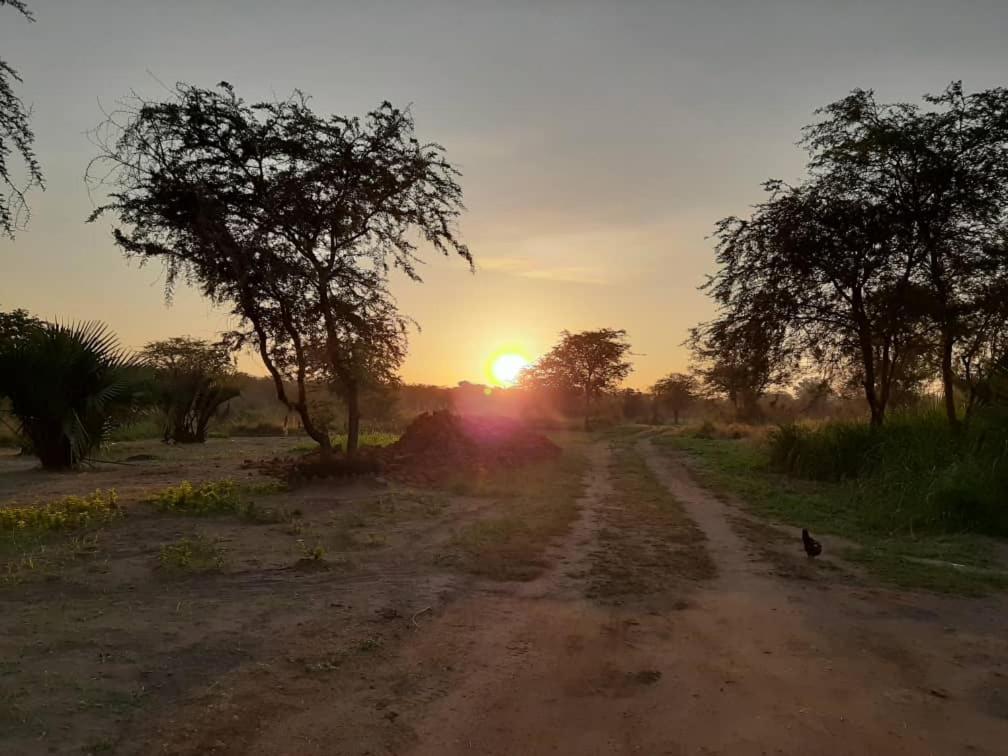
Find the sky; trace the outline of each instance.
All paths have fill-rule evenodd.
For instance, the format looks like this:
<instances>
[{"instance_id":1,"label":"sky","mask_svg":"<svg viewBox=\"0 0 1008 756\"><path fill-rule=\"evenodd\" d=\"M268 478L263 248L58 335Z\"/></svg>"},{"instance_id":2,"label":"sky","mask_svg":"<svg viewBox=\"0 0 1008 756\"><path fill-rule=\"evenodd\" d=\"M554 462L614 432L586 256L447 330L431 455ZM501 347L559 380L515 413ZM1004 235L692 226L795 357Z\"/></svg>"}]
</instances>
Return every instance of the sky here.
<instances>
[{"instance_id":1,"label":"sky","mask_svg":"<svg viewBox=\"0 0 1008 756\"><path fill-rule=\"evenodd\" d=\"M246 100L273 99L301 88L319 113L363 114L383 101L412 106L419 139L440 142L460 171L467 210L459 226L477 261L475 274L460 260L428 255L421 285L397 279L393 287L402 310L419 322L402 375L406 381L453 385L461 380L485 382L487 361L500 351L516 351L533 360L551 347L562 329L625 328L633 345L635 369L627 385L644 388L665 373L687 369L689 356L682 344L690 327L713 314L711 304L697 288L714 269L711 233L718 218L746 213L767 178L800 179L806 156L795 143L816 109L858 87L873 88L882 101L915 100L960 78L969 91L1008 84L1008 1L850 0L698 0L690 2L647 0L421 0L341 2L334 0L87 0L27 0L38 21L31 25L9 8L0 8L0 55L21 72L47 187L30 195L31 224L12 241L0 239L0 309L26 308L44 318L104 320L128 347L182 334L211 338L229 325L229 317L184 289L166 306L161 270L129 263L111 241L111 222L84 223L100 196L90 196L82 178L94 150L87 134L124 95L166 96L164 85L183 81L208 87L227 79ZM248 372L265 372L251 355L240 361Z\"/></svg>"}]
</instances>

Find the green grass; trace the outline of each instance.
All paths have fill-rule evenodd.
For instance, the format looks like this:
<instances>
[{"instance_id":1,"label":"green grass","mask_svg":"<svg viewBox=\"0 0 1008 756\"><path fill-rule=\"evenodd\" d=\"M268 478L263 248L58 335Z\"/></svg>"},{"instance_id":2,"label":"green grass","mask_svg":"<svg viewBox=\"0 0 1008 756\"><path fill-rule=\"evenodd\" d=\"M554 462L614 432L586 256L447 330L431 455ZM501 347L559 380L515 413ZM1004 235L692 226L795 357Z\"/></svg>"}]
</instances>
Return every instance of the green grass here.
<instances>
[{"instance_id":1,"label":"green grass","mask_svg":"<svg viewBox=\"0 0 1008 756\"><path fill-rule=\"evenodd\" d=\"M401 437L400 433L381 431L362 432L359 437L359 443L360 447L371 446L384 447L394 443ZM295 454L310 453L318 450L318 445L313 442L299 444L291 448L290 452ZM346 433L331 435L331 440L334 448L345 448L347 438Z\"/></svg>"},{"instance_id":2,"label":"green grass","mask_svg":"<svg viewBox=\"0 0 1008 756\"><path fill-rule=\"evenodd\" d=\"M206 516L233 514L246 521L263 524L289 522L298 514L282 508L265 507L258 504L250 497L278 493L286 490L281 483L239 484L231 479L209 482L196 486L186 481L153 494L148 501L163 511L181 515Z\"/></svg>"},{"instance_id":3,"label":"green grass","mask_svg":"<svg viewBox=\"0 0 1008 756\"><path fill-rule=\"evenodd\" d=\"M749 439L729 440L665 434L654 438L654 444L688 452L695 462L695 469L702 482L710 488L735 495L756 514L795 527L807 527L815 533L836 535L853 542L854 546L841 548L840 557L860 564L883 581L903 587L972 594L1008 587L1008 574L995 559L996 549L994 540L969 532L937 532L932 529L918 530L912 527L913 518L896 518L879 510L887 506L897 509L907 505L906 499L895 498L888 502L878 497L865 498L861 481L817 481L798 479L771 470L771 451L768 443ZM923 564L917 559L963 565L959 568L940 564Z\"/></svg>"},{"instance_id":4,"label":"green grass","mask_svg":"<svg viewBox=\"0 0 1008 756\"><path fill-rule=\"evenodd\" d=\"M203 537L199 536L193 538L162 545L159 552L159 566L169 572L180 573L194 573L220 571L225 565L225 552L219 544Z\"/></svg>"},{"instance_id":5,"label":"green grass","mask_svg":"<svg viewBox=\"0 0 1008 756\"><path fill-rule=\"evenodd\" d=\"M1008 537L1008 424L981 415L960 432L952 431L942 414L929 410L894 413L880 429L856 422L832 422L817 426L790 425L779 428L768 437L769 464L775 470L810 480L847 482L854 509L876 530L945 533L971 532Z\"/></svg>"},{"instance_id":6,"label":"green grass","mask_svg":"<svg viewBox=\"0 0 1008 756\"><path fill-rule=\"evenodd\" d=\"M541 574L549 565L545 551L550 542L568 531L579 510L578 500L583 492L583 479L587 461L577 441L565 439L563 456L556 459L509 470L501 470L475 477L459 478L451 482L449 489L456 494L493 500L493 514L458 529L437 560L440 564L453 566L474 574L499 580L529 580Z\"/></svg>"},{"instance_id":7,"label":"green grass","mask_svg":"<svg viewBox=\"0 0 1008 756\"><path fill-rule=\"evenodd\" d=\"M161 439L164 431L164 424L161 418L152 413L139 418L134 422L113 429L109 434L107 440L111 442L122 442Z\"/></svg>"}]
</instances>

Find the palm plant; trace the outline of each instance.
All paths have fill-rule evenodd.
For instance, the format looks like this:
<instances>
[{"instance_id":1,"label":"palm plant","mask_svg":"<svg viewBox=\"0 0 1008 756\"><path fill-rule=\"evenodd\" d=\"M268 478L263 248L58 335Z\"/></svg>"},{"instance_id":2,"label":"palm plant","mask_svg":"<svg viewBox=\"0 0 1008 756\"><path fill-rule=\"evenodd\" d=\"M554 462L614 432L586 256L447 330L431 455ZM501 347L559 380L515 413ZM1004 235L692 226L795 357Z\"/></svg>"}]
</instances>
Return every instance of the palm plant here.
<instances>
[{"instance_id":1,"label":"palm plant","mask_svg":"<svg viewBox=\"0 0 1008 756\"><path fill-rule=\"evenodd\" d=\"M0 345L0 396L6 396L21 435L28 440L32 451L46 469L63 469L76 466L102 445L111 429L131 421L144 405L147 392L138 361L119 345L114 335L100 322L86 322L77 324L42 324L20 339Z\"/></svg>"}]
</instances>

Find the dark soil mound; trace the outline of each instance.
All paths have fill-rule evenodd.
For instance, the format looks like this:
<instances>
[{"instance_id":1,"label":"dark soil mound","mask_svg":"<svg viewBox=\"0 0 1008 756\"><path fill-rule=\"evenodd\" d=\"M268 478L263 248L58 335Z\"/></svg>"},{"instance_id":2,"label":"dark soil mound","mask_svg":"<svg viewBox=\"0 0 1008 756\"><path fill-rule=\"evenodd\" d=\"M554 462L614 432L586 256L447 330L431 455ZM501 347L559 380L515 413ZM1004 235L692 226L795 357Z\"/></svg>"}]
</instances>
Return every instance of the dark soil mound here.
<instances>
[{"instance_id":1,"label":"dark soil mound","mask_svg":"<svg viewBox=\"0 0 1008 756\"><path fill-rule=\"evenodd\" d=\"M383 472L384 466L373 448L360 449L356 457L350 458L339 452L335 452L327 459L323 459L318 452L312 452L300 457L279 457L263 460L244 460L243 469L254 469L265 475L280 479L292 484L318 478L341 478Z\"/></svg>"},{"instance_id":2,"label":"dark soil mound","mask_svg":"<svg viewBox=\"0 0 1008 756\"><path fill-rule=\"evenodd\" d=\"M384 450L382 455L389 467L397 477L415 482L433 482L458 473L504 467L515 467L557 457L562 450L555 443L516 420L499 417L464 417L446 411L421 414L408 427L399 441Z\"/></svg>"},{"instance_id":3,"label":"dark soil mound","mask_svg":"<svg viewBox=\"0 0 1008 756\"><path fill-rule=\"evenodd\" d=\"M323 460L316 451L298 458L283 457L260 461L246 461L243 467L291 482L327 477L343 477L384 472L399 480L417 484L430 484L458 475L498 468L516 467L557 457L562 451L556 444L519 421L498 417L463 417L446 411L421 414L410 424L397 442L387 447L363 447L352 459L338 452Z\"/></svg>"}]
</instances>

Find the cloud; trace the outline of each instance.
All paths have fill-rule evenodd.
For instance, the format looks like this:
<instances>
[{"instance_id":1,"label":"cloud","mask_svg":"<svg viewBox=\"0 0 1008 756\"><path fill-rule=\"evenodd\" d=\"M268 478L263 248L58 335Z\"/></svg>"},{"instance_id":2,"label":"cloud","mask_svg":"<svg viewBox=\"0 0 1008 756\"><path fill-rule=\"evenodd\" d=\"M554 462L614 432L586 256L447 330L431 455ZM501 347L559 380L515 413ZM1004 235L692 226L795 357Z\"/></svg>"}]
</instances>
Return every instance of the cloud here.
<instances>
[{"instance_id":1,"label":"cloud","mask_svg":"<svg viewBox=\"0 0 1008 756\"><path fill-rule=\"evenodd\" d=\"M611 282L603 269L583 266L557 266L553 267L537 265L523 258L511 257L484 257L478 259L478 268L483 271L501 273L530 279L591 285L606 285Z\"/></svg>"}]
</instances>

